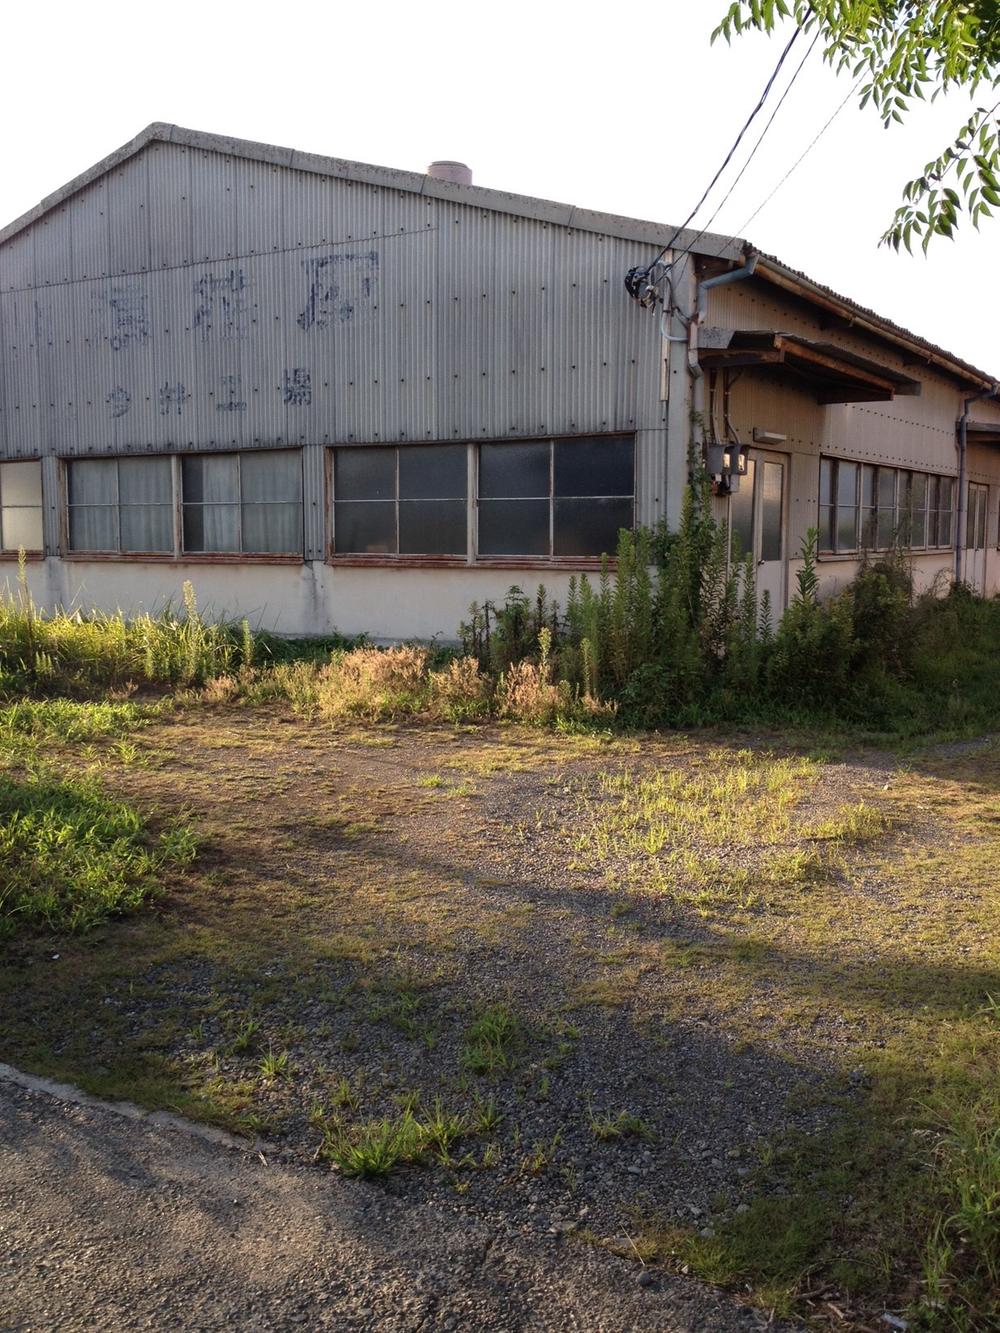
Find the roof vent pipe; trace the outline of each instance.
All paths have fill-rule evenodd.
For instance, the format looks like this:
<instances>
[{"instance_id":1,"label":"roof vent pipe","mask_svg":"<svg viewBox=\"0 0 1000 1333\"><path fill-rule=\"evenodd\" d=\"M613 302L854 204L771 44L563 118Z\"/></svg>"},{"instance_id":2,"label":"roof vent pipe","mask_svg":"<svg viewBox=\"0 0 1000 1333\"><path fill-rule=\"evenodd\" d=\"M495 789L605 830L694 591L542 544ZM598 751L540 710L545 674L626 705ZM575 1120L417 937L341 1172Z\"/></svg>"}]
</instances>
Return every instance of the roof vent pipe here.
<instances>
[{"instance_id":1,"label":"roof vent pipe","mask_svg":"<svg viewBox=\"0 0 1000 1333\"><path fill-rule=\"evenodd\" d=\"M439 160L431 163L426 174L430 177L460 185L472 185L472 170L465 164L457 161L445 160Z\"/></svg>"}]
</instances>

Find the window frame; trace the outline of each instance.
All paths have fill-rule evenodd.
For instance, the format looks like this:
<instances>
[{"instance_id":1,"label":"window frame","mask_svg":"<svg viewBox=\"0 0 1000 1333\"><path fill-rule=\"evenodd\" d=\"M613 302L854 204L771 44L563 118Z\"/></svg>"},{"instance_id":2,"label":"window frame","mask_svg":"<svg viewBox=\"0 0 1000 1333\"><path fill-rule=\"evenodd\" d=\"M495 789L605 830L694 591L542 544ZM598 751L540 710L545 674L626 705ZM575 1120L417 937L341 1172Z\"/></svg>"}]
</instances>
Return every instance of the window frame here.
<instances>
[{"instance_id":1,"label":"window frame","mask_svg":"<svg viewBox=\"0 0 1000 1333\"><path fill-rule=\"evenodd\" d=\"M301 448L287 447L246 450L226 450L194 451L177 456L178 464L174 469L175 543L179 559L226 560L233 562L245 561L256 562L276 560L304 562L305 518L303 457ZM298 457L300 528L299 550L295 552L267 552L244 549L244 509L251 504L289 504L293 501L244 501L243 460L248 454L256 457L275 453L295 453ZM184 510L189 507L203 508L214 503L230 505L237 510L239 549L235 551L188 550L184 544ZM187 501L184 496L183 465L187 459L236 457L236 500L219 502Z\"/></svg>"},{"instance_id":2,"label":"window frame","mask_svg":"<svg viewBox=\"0 0 1000 1333\"><path fill-rule=\"evenodd\" d=\"M69 561L142 563L219 564L303 564L305 560L305 532L304 457L301 446L276 446L241 450L227 449L114 453L109 452L59 456L60 520L59 557ZM211 552L187 551L183 545L183 506L182 465L184 458L248 454L261 455L276 452L298 454L300 474L300 505L302 513L302 550L291 553L253 552L249 551ZM170 461L171 481L171 518L174 547L168 552L85 551L72 549L70 545L69 469L75 462L115 460L165 458ZM242 512L239 530L242 543ZM118 519L120 544L120 515Z\"/></svg>"},{"instance_id":3,"label":"window frame","mask_svg":"<svg viewBox=\"0 0 1000 1333\"><path fill-rule=\"evenodd\" d=\"M328 563L347 564L430 565L458 567L469 564L469 470L468 443L464 441L421 441L417 442L373 442L369 444L344 443L327 448L326 465L327 513L326 547ZM335 475L337 451L390 448L393 452L393 496L387 499L349 500L339 503L392 505L396 550L380 552L337 552L336 547L336 508L337 502ZM416 553L399 551L400 525L400 505L409 503L433 502L437 500L461 502L465 507L466 553ZM444 497L400 497L400 459L403 449L452 448L457 446L465 449L465 491L462 496Z\"/></svg>"},{"instance_id":4,"label":"window frame","mask_svg":"<svg viewBox=\"0 0 1000 1333\"><path fill-rule=\"evenodd\" d=\"M41 523L41 543L38 547L24 548L25 561L39 561L45 558L45 483L42 458L39 454L19 457L0 458L0 511L5 508L38 510ZM39 480L40 502L38 506L5 505L3 501L2 468L10 464L37 464L39 468ZM21 548L8 548L0 545L0 561L19 561ZM3 520L0 512L0 544L3 540Z\"/></svg>"},{"instance_id":5,"label":"window frame","mask_svg":"<svg viewBox=\"0 0 1000 1333\"><path fill-rule=\"evenodd\" d=\"M924 519L924 542L919 545L904 545L913 555L930 555L954 549L956 479L950 474L878 463L824 453L819 455L819 471L817 477L817 525L820 535L818 558L825 561L851 559L857 560L867 553L881 553L891 549L893 544L883 544L879 539L879 512L887 507L879 505L881 473L893 473L893 500L892 513L894 538L899 533L901 524L914 514L910 503L914 476L925 478L924 505L920 512ZM855 544L851 549L836 545L838 512L839 468L841 464L857 466ZM950 485L951 514L948 542L937 542L940 511L937 501L942 481ZM824 527L821 519L824 508L833 513L833 545L823 545ZM825 463L831 466L831 505L822 504L822 477ZM865 469L871 472L871 505L865 502ZM874 534L874 541L868 543L865 539L867 533Z\"/></svg>"},{"instance_id":6,"label":"window frame","mask_svg":"<svg viewBox=\"0 0 1000 1333\"><path fill-rule=\"evenodd\" d=\"M327 447L325 465L326 487L326 563L337 566L432 567L465 568L599 570L606 561L609 569L615 569L616 553L593 556L568 556L552 555L555 498L631 498L632 529L636 524L638 456L636 431L603 431L598 432L457 440L357 441L341 442ZM401 450L456 445L464 445L467 451L467 489L466 493L467 547L464 555L404 554L386 552L364 553L338 552L335 547L335 453L340 448L394 448L397 452L397 476L399 455ZM549 445L549 555L492 555L479 553L479 488L480 448L485 445L527 445L541 443ZM554 492L554 470L555 444L586 440L624 440L632 444L632 493L630 497L555 497ZM397 484L396 507L399 502Z\"/></svg>"}]
</instances>

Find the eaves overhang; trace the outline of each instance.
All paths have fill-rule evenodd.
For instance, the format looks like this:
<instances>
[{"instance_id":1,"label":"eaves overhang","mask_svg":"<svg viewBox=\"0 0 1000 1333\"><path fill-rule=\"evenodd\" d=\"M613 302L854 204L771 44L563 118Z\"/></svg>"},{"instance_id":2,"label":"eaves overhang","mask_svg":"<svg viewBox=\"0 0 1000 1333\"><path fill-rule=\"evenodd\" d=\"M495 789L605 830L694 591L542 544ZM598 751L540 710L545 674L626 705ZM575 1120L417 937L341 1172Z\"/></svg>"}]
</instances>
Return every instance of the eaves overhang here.
<instances>
[{"instance_id":1,"label":"eaves overhang","mask_svg":"<svg viewBox=\"0 0 1000 1333\"><path fill-rule=\"evenodd\" d=\"M872 311L855 303L798 271L790 268L774 257L747 246L743 258L755 256L757 260L755 275L824 310L850 328L872 335L901 349L911 364L932 367L964 384L983 390L1000 389L1000 381L985 372Z\"/></svg>"},{"instance_id":2,"label":"eaves overhang","mask_svg":"<svg viewBox=\"0 0 1000 1333\"><path fill-rule=\"evenodd\" d=\"M705 369L742 369L752 367L776 371L792 377L809 388L819 403L828 404L868 401L890 401L897 396L918 396L922 390L920 382L880 362L835 345L776 330L740 330L706 327L699 334L699 361Z\"/></svg>"},{"instance_id":3,"label":"eaves overhang","mask_svg":"<svg viewBox=\"0 0 1000 1333\"><path fill-rule=\"evenodd\" d=\"M989 445L1000 445L1000 422L978 422L970 420L966 424L967 439L969 443ZM961 431L961 420L956 428Z\"/></svg>"}]
</instances>

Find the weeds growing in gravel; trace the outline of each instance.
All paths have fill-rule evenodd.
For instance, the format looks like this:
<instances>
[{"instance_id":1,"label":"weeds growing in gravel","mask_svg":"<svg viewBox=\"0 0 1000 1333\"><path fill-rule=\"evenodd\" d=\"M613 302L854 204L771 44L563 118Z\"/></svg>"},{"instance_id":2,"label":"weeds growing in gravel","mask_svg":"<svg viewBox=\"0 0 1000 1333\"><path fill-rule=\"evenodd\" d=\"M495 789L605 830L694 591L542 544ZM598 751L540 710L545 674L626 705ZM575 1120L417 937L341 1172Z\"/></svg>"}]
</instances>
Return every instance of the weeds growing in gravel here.
<instances>
[{"instance_id":1,"label":"weeds growing in gravel","mask_svg":"<svg viewBox=\"0 0 1000 1333\"><path fill-rule=\"evenodd\" d=\"M271 1048L262 1056L258 1067L262 1078L266 1081L271 1081L289 1076L290 1072L289 1056L288 1052L276 1052Z\"/></svg>"},{"instance_id":2,"label":"weeds growing in gravel","mask_svg":"<svg viewBox=\"0 0 1000 1333\"><path fill-rule=\"evenodd\" d=\"M393 1118L382 1118L347 1128L337 1125L328 1126L320 1151L322 1156L347 1175L370 1177L385 1176L401 1165L420 1165L432 1157L446 1165L450 1162L449 1148L469 1130L463 1117L446 1112L437 1099L427 1115L420 1119L410 1108Z\"/></svg>"},{"instance_id":3,"label":"weeds growing in gravel","mask_svg":"<svg viewBox=\"0 0 1000 1333\"><path fill-rule=\"evenodd\" d=\"M509 1069L515 1064L524 1045L525 1035L519 1019L507 1005L497 1004L483 1010L468 1028L461 1059L463 1067L476 1075L491 1074Z\"/></svg>"},{"instance_id":4,"label":"weeds growing in gravel","mask_svg":"<svg viewBox=\"0 0 1000 1333\"><path fill-rule=\"evenodd\" d=\"M616 1114L591 1114L589 1123L594 1138L603 1142L622 1139L628 1137L635 1137L645 1140L651 1140L654 1136L648 1123L643 1119L625 1111L621 1111Z\"/></svg>"}]
</instances>

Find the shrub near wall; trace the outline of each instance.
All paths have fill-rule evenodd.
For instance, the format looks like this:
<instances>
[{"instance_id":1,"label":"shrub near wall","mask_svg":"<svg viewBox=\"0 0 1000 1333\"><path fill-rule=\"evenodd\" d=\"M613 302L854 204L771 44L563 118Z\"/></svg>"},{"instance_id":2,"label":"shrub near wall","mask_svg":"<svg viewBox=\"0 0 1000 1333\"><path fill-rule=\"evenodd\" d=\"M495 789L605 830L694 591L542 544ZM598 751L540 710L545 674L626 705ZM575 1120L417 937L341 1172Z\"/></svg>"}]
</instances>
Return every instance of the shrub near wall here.
<instances>
[{"instance_id":1,"label":"shrub near wall","mask_svg":"<svg viewBox=\"0 0 1000 1333\"><path fill-rule=\"evenodd\" d=\"M540 587L533 601L513 587L503 605L473 606L461 629L462 655L414 644L382 650L341 640L285 641L251 633L248 626L210 624L198 612L189 586L181 609L129 620L118 615L39 614L22 584L19 597L0 603L0 695L86 693L146 686L200 688L203 700L289 701L299 711L336 719L426 716L461 722L491 716L542 724L655 728L739 721L751 723L847 723L903 733L992 728L1000 675L1000 603L980 600L964 587L914 600L905 550L866 565L846 591L824 602L819 599L814 532L806 543L796 594L775 631L765 596L758 604L752 562L728 550L726 530L712 518L707 489L689 490L679 531L622 531L613 577L607 564L595 584L585 576L572 582L564 613Z\"/></svg>"},{"instance_id":2,"label":"shrub near wall","mask_svg":"<svg viewBox=\"0 0 1000 1333\"><path fill-rule=\"evenodd\" d=\"M865 565L847 590L824 601L820 600L815 531L807 536L794 598L774 631L766 596L758 601L752 561L727 550L727 532L712 518L707 488L689 490L679 531L621 532L614 578L605 567L595 588L585 575L572 583L564 617L540 589L533 603L515 587L503 607L475 606L462 630L463 649L496 677L517 660L541 660L540 636L549 635L545 656L568 698L597 700L615 709L620 723L642 729L723 722L843 722L898 732L994 727L994 701L1000 681L1000 604L979 599L964 587L914 600L907 552L901 548Z\"/></svg>"}]
</instances>

